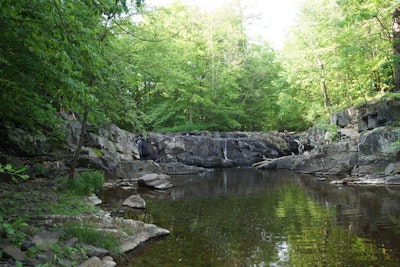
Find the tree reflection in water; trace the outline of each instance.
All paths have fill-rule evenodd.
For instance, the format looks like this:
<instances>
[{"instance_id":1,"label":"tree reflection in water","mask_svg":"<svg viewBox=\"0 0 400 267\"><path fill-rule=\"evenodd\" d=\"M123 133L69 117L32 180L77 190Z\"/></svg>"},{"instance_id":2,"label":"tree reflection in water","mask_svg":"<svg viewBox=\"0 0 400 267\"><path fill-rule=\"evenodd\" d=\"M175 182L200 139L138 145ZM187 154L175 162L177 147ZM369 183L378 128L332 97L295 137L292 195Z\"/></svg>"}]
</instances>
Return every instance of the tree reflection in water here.
<instances>
[{"instance_id":1,"label":"tree reflection in water","mask_svg":"<svg viewBox=\"0 0 400 267\"><path fill-rule=\"evenodd\" d=\"M147 208L141 218L151 218L151 222L171 231L171 235L164 239L155 242L129 254L127 266L306 266L400 266L399 255L396 248L400 237L391 229L391 239L384 240L374 239L372 234L348 230L346 218L343 214L353 209L357 217L360 211L370 208L359 203L365 202L362 193L356 194L358 206L355 210L342 202L354 203L353 190L343 190L325 183L313 181L313 177L303 177L290 172L265 172L242 169L236 169L196 176L176 178L174 187L169 193L155 196L153 192L145 191L141 192L147 203ZM389 216L400 218L398 209ZM390 222L385 222L386 228L390 227ZM382 220L382 218L371 218L371 220ZM380 200L375 198L374 205ZM344 199L337 200L338 196ZM381 216L374 211L376 216Z\"/></svg>"}]
</instances>

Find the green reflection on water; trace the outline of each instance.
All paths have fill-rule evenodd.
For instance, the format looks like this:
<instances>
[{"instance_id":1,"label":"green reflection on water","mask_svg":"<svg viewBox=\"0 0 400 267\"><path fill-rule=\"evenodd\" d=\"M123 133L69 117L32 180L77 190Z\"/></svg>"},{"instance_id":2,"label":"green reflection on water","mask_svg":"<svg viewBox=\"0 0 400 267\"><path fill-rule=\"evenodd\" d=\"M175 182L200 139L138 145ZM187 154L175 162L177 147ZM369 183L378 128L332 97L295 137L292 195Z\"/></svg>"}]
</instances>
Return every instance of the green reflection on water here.
<instances>
[{"instance_id":1,"label":"green reflection on water","mask_svg":"<svg viewBox=\"0 0 400 267\"><path fill-rule=\"evenodd\" d=\"M399 262L391 257L367 239L361 238L337 225L334 208L328 205L324 206L313 201L302 189L298 183L292 182L268 189L264 193L244 196L222 196L182 199L178 201L166 200L146 199L147 205L146 213L152 220L151 222L171 231L171 235L148 246L132 254L128 266L314 266L399 266Z\"/></svg>"}]
</instances>

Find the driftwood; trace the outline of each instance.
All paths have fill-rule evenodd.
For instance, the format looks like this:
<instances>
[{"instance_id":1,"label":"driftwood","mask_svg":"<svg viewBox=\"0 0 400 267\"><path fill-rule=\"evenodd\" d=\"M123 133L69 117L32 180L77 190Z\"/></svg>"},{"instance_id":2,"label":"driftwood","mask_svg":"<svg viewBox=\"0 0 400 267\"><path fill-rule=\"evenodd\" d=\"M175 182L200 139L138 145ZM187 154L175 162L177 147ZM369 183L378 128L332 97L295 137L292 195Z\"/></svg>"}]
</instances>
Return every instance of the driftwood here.
<instances>
[{"instance_id":1,"label":"driftwood","mask_svg":"<svg viewBox=\"0 0 400 267\"><path fill-rule=\"evenodd\" d=\"M288 155L290 156L285 156L277 158L269 159L253 164L253 168L254 167L258 169L292 169L293 165L293 161L295 158L296 157L300 157L298 156Z\"/></svg>"},{"instance_id":2,"label":"driftwood","mask_svg":"<svg viewBox=\"0 0 400 267\"><path fill-rule=\"evenodd\" d=\"M268 169L272 169L276 168L277 162L276 164L276 159L266 159L266 160L259 162L253 164L253 167L257 168Z\"/></svg>"},{"instance_id":3,"label":"driftwood","mask_svg":"<svg viewBox=\"0 0 400 267\"><path fill-rule=\"evenodd\" d=\"M262 164L270 162L274 160L274 159L269 158L264 160L253 164L253 167L256 167Z\"/></svg>"}]
</instances>

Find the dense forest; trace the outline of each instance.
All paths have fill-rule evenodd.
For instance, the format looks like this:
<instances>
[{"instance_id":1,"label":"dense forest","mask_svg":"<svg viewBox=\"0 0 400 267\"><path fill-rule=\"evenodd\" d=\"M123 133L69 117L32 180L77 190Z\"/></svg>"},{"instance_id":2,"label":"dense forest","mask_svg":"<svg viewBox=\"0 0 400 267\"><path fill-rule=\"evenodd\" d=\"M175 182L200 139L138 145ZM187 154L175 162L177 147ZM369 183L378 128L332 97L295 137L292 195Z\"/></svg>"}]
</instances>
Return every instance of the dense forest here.
<instances>
[{"instance_id":1,"label":"dense forest","mask_svg":"<svg viewBox=\"0 0 400 267\"><path fill-rule=\"evenodd\" d=\"M100 126L111 122L126 130L139 132L156 131L190 131L197 130L224 131L303 130L317 122L325 122L330 114L344 107L361 104L369 100L395 94L399 87L399 63L396 59L400 53L399 37L400 3L388 0L303 0L298 16L290 29L282 49L275 50L266 42L257 42L246 36L246 26L250 18L246 17L240 0L233 1L214 12L176 2L168 6L155 8L146 5L146 1L100 0L39 1L3 0L0 4L0 95L0 117L3 124L14 126L44 136L57 137L58 124L67 116L74 114L81 120L86 117L91 124Z\"/></svg>"}]
</instances>

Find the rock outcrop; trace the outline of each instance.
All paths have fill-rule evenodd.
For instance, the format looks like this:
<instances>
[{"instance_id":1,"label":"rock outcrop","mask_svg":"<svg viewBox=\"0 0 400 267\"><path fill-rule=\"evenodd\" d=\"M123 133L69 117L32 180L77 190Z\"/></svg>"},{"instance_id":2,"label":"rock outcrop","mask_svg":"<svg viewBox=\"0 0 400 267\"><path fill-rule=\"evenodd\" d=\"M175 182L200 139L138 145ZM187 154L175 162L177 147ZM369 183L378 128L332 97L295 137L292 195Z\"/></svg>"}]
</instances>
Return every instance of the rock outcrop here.
<instances>
[{"instance_id":1,"label":"rock outcrop","mask_svg":"<svg viewBox=\"0 0 400 267\"><path fill-rule=\"evenodd\" d=\"M400 100L394 99L389 100L369 105L365 105L357 109L347 109L336 114L331 117L331 122L335 123L338 129L333 142L329 144L324 143L324 131L314 128L304 134L301 138L314 147L311 152L304 155L284 157L275 159L270 159L260 163L255 167L267 169L275 168L290 169L301 172L331 175L340 175L358 177L357 179L344 180L345 183L384 183L397 184L398 164L400 157L400 148L392 145L400 139L400 127L398 126L400 115Z\"/></svg>"},{"instance_id":2,"label":"rock outcrop","mask_svg":"<svg viewBox=\"0 0 400 267\"><path fill-rule=\"evenodd\" d=\"M399 140L400 132L398 125L400 114L400 101L396 99L387 99L380 102L364 105L358 108L349 108L332 115L331 120L338 128L332 143L328 144L324 142L325 131L315 128L301 134L272 131L268 132L199 132L177 133L148 133L144 139L151 147L151 160L140 160L136 142L140 136L123 130L112 124L99 129L88 127L77 168L91 168L104 170L107 180L136 182L141 176L149 173L192 174L215 168L247 167L259 162L258 168L285 168L304 172L361 176L369 174L383 174L388 165L399 161L400 156L399 149L392 149L392 144ZM44 170L39 170L43 177L59 176L67 173L72 154L78 143L78 137L81 130L79 121L66 121L66 145L62 148L49 146L45 139L38 140L6 126L2 134L8 141L2 141L0 149L0 158L12 159L7 153L13 153L18 156L24 150L31 160L24 164L31 165L29 172L34 176L39 171L32 166L38 163ZM25 135L24 139L17 135Z\"/></svg>"}]
</instances>

